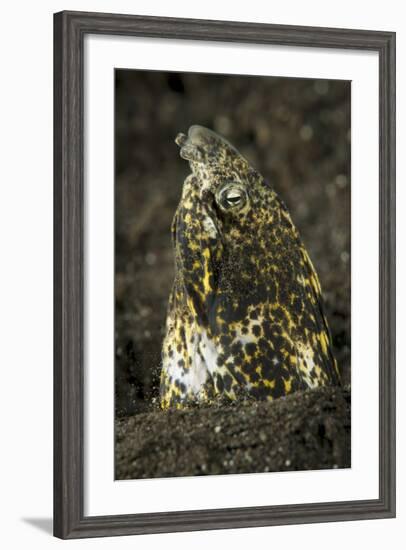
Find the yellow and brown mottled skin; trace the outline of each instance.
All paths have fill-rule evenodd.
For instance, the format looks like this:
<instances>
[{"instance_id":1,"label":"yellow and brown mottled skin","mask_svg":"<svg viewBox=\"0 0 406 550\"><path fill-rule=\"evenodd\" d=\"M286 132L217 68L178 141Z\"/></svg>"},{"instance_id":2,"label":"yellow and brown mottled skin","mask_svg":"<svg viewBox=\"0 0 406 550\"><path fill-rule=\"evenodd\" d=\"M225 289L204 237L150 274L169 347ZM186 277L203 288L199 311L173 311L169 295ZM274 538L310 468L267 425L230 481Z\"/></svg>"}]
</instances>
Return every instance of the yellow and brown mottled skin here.
<instances>
[{"instance_id":1,"label":"yellow and brown mottled skin","mask_svg":"<svg viewBox=\"0 0 406 550\"><path fill-rule=\"evenodd\" d=\"M195 402L208 402L220 393L232 399L245 394L258 399L272 399L299 390L318 386L339 384L339 372L332 352L331 338L323 311L320 284L315 270L286 208L272 188L227 141L210 130L199 126L192 126L187 135L179 134L176 141L180 148L180 156L189 161L192 173L185 180L181 199L174 217L172 229L176 271L168 308L166 334L163 345L160 396L162 408L183 407Z\"/></svg>"}]
</instances>

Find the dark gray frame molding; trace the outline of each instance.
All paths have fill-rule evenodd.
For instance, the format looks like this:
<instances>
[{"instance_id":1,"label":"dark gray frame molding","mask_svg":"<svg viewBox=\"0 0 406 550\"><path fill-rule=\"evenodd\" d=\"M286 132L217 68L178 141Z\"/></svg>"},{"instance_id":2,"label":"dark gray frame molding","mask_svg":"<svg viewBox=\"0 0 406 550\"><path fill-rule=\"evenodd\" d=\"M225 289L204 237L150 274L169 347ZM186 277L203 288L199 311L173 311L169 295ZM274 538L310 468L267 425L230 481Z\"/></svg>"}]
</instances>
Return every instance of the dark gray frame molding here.
<instances>
[{"instance_id":1,"label":"dark gray frame molding","mask_svg":"<svg viewBox=\"0 0 406 550\"><path fill-rule=\"evenodd\" d=\"M276 525L395 517L395 33L387 32L259 24L249 23L74 12L61 12L54 15L54 535L61 538L73 538ZM287 45L291 46L366 50L379 52L380 104L380 225L379 229L380 263L380 333L379 356L380 374L379 499L373 500L157 513L87 517L83 511L83 249L83 39L86 34L97 34Z\"/></svg>"}]
</instances>

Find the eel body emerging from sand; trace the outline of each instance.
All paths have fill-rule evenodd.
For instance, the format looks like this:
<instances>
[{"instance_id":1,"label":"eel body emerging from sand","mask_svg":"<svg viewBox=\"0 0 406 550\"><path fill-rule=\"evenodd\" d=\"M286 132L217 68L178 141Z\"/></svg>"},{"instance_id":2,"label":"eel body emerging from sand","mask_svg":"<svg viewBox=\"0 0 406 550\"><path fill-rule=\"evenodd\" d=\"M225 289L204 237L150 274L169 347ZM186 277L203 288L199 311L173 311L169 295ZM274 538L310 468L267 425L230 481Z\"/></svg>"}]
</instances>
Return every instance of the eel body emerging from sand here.
<instances>
[{"instance_id":1,"label":"eel body emerging from sand","mask_svg":"<svg viewBox=\"0 0 406 550\"><path fill-rule=\"evenodd\" d=\"M219 393L232 400L242 395L269 400L302 389L339 384L339 374L332 350L331 338L323 309L320 285L313 265L285 206L268 182L224 139L209 129L192 125L187 135L179 134L176 139L181 157L189 161L191 173L184 182L182 194L172 225L172 236L175 255L175 279L169 300L165 338L163 343L160 397L162 408L181 407L197 402L209 402Z\"/></svg>"}]
</instances>

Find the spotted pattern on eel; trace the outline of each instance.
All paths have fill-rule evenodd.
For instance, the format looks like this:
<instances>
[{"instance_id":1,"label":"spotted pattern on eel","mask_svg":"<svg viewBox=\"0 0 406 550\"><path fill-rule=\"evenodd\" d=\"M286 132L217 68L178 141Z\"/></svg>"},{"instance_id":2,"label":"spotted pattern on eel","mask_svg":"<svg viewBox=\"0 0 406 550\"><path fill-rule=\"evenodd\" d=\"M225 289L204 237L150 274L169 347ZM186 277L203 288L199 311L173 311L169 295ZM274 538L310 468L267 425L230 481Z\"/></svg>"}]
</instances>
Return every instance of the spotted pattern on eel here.
<instances>
[{"instance_id":1,"label":"spotted pattern on eel","mask_svg":"<svg viewBox=\"0 0 406 550\"><path fill-rule=\"evenodd\" d=\"M180 147L180 156L190 163L191 173L185 180L181 197L171 228L175 259L175 277L169 300L165 336L163 344L160 390L161 408L181 408L194 403L209 402L219 395L233 400L242 394L257 399L271 400L295 391L319 386L340 384L339 371L332 352L331 338L323 308L320 284L314 267L284 204L270 185L240 154L231 144L214 132L201 126L192 126L187 135L179 134L175 141Z\"/></svg>"}]
</instances>

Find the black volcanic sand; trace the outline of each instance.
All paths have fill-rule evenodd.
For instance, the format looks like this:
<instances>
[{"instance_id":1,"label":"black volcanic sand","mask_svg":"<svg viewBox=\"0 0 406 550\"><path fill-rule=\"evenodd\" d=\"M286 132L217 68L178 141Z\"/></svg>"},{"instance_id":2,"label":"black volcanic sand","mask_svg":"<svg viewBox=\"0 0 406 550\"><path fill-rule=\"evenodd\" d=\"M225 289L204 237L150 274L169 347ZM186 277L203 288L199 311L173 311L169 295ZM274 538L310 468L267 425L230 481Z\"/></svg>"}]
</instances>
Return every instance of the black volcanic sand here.
<instances>
[{"instance_id":1,"label":"black volcanic sand","mask_svg":"<svg viewBox=\"0 0 406 550\"><path fill-rule=\"evenodd\" d=\"M337 388L322 388L294 394L269 402L244 402L231 405L208 406L184 410L160 411L145 413L118 420L116 431L116 479L148 478L182 476L342 468L350 467L350 393Z\"/></svg>"},{"instance_id":2,"label":"black volcanic sand","mask_svg":"<svg viewBox=\"0 0 406 550\"><path fill-rule=\"evenodd\" d=\"M179 131L186 132L191 124L201 124L221 133L269 180L286 204L301 235L320 278L336 356L344 384L350 383L350 83L341 81L167 73L118 70L116 74L116 105L115 268L115 408L118 436L117 473L121 476L148 477L152 475L190 475L208 461L208 469L226 472L240 464L241 471L261 471L267 466L276 470L291 460L289 467L327 467L339 462L332 450L316 439L304 442L302 428L314 435L309 397L296 395L276 403L241 405L225 409L205 408L166 413L157 410L161 345L164 333L167 302L174 275L170 226L181 192L183 182L189 171L187 163L181 159L174 138ZM245 462L240 451L233 467L224 465L239 425L249 426L253 442ZM335 425L345 418L343 409L337 406L337 397L324 401L325 393L318 412ZM342 457L349 454L349 440L337 428L337 444ZM260 438L262 420L270 427L264 443ZM216 435L213 431L223 417L229 424ZM249 406L259 422L250 424ZM242 430L238 440L243 447L247 437ZM320 439L329 430L321 428Z\"/></svg>"}]
</instances>

